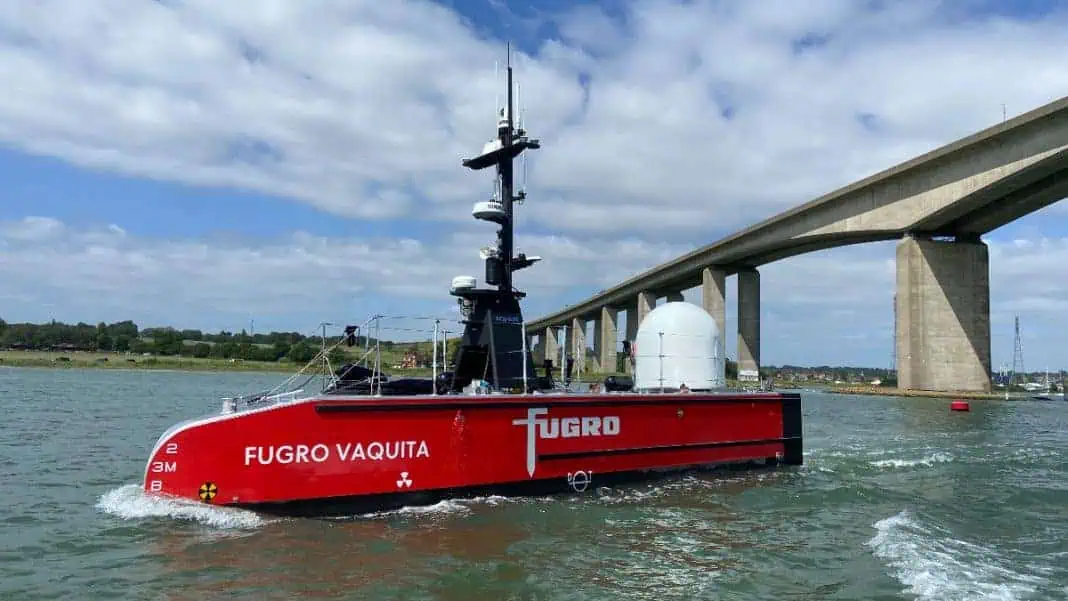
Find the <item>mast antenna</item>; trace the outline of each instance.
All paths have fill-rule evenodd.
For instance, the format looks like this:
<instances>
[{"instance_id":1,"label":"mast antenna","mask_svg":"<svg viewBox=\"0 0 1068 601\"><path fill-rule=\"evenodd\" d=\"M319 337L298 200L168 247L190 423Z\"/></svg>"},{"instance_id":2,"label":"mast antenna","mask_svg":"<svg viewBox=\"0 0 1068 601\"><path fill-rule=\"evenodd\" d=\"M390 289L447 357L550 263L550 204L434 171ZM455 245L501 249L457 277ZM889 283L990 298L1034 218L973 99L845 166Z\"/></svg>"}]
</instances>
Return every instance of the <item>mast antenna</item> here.
<instances>
[{"instance_id":1,"label":"mast antenna","mask_svg":"<svg viewBox=\"0 0 1068 601\"><path fill-rule=\"evenodd\" d=\"M521 84L518 77L516 77L516 102L519 113L517 120L517 130L519 136L525 136L524 122L525 108L522 102L521 91ZM524 203L526 197L527 159L525 152L521 157L521 174L520 179L521 183L516 196L516 204L521 205ZM513 228L517 219L513 216Z\"/></svg>"},{"instance_id":2,"label":"mast antenna","mask_svg":"<svg viewBox=\"0 0 1068 601\"><path fill-rule=\"evenodd\" d=\"M486 267L485 282L494 288L476 289L470 275L454 278L451 294L457 296L466 327L454 362L453 389L459 389L475 379L484 379L492 370L492 380L498 388L520 385L531 363L516 355L528 351L521 332L523 321L519 301L527 295L514 287L514 273L538 262L542 258L515 252L514 232L515 220L514 206L523 194L516 191L515 159L526 150L541 148L539 140L528 138L525 131L517 130L515 118L516 90L513 86L514 75L511 57L511 43L507 41L506 71L507 81L506 94L496 116L496 135L484 145L480 155L463 161L463 165L473 170L494 168L500 197L494 202L479 201L472 210L472 217L498 224L496 245L480 252Z\"/></svg>"},{"instance_id":3,"label":"mast antenna","mask_svg":"<svg viewBox=\"0 0 1068 601\"><path fill-rule=\"evenodd\" d=\"M1024 378L1025 370L1023 356L1022 340L1020 330L1019 317L1017 314L1014 318L1014 347L1012 371L1010 377L1009 388L1015 382L1017 374Z\"/></svg>"}]
</instances>

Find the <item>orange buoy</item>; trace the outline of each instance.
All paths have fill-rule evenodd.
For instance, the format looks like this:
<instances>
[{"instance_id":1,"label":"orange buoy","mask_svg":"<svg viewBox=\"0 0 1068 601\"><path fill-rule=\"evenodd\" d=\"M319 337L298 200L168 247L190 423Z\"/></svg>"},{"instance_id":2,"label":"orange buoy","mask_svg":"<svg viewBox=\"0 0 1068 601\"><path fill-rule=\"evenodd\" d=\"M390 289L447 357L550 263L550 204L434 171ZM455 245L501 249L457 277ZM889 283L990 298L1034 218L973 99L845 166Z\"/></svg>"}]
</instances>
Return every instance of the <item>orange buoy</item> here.
<instances>
[{"instance_id":1,"label":"orange buoy","mask_svg":"<svg viewBox=\"0 0 1068 601\"><path fill-rule=\"evenodd\" d=\"M955 400L950 403L950 411L962 411L966 412L970 410L970 406L968 402L963 400Z\"/></svg>"}]
</instances>

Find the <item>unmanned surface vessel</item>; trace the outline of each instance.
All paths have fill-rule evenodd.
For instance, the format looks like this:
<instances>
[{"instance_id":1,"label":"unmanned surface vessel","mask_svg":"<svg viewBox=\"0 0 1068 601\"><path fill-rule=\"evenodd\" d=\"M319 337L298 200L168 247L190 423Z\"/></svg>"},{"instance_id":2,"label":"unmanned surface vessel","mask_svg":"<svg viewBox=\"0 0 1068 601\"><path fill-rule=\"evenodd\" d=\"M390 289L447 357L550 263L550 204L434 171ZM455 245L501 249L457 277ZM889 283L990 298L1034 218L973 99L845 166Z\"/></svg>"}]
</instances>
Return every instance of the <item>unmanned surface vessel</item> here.
<instances>
[{"instance_id":1,"label":"unmanned surface vessel","mask_svg":"<svg viewBox=\"0 0 1068 601\"><path fill-rule=\"evenodd\" d=\"M656 473L728 463L753 462L799 465L803 460L800 394L773 392L732 392L724 390L723 336L710 316L692 303L666 303L645 316L634 342L634 382L609 378L602 391L577 391L570 386L571 359L567 359L567 384L553 380L551 359L544 360L544 374L538 375L528 344L519 300L526 295L513 287L513 274L539 260L513 251L513 206L526 195L513 190L513 161L524 151L541 145L513 122L512 69L509 63L507 105L500 110L496 136L476 158L462 161L472 170L497 167L496 198L474 204L473 217L499 225L497 247L483 250L488 288L477 288L473 277L454 277L451 292L460 306L465 331L449 366L431 379L391 378L380 370L380 357L331 369L326 341L318 356L281 386L260 395L224 399L222 412L177 424L162 434L152 450L144 474L145 492L277 514L316 516L347 515L488 494L524 495L586 490L592 487L648 477ZM327 377L319 392L279 391L320 362ZM364 326L348 326L338 343L352 346Z\"/></svg>"}]
</instances>

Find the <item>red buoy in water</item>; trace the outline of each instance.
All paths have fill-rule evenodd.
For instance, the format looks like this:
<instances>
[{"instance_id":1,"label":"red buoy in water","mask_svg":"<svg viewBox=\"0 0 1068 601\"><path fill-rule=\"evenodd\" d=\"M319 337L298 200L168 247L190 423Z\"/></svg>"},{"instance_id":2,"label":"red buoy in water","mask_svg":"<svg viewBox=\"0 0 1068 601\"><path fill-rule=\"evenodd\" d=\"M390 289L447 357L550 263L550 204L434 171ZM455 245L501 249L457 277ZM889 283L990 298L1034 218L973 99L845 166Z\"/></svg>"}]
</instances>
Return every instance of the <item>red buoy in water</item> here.
<instances>
[{"instance_id":1,"label":"red buoy in water","mask_svg":"<svg viewBox=\"0 0 1068 601\"><path fill-rule=\"evenodd\" d=\"M969 402L962 400L955 400L950 403L950 407L951 411L962 411L966 412L970 410Z\"/></svg>"}]
</instances>

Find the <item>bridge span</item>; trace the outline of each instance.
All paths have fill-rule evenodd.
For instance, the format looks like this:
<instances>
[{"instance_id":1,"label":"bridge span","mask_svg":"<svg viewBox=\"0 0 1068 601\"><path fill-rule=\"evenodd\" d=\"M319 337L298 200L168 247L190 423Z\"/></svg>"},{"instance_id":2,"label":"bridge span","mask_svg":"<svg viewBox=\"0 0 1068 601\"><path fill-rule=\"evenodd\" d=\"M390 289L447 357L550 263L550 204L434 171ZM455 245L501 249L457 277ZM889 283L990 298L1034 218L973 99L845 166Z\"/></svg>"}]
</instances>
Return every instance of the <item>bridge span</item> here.
<instances>
[{"instance_id":1,"label":"bridge span","mask_svg":"<svg viewBox=\"0 0 1068 601\"><path fill-rule=\"evenodd\" d=\"M702 286L702 304L725 333L725 277L737 275L737 357L740 376L755 377L760 365L760 266L792 256L847 245L897 239L896 352L899 386L907 389L941 391L990 391L991 383L988 249L979 236L1068 196L1068 97L1064 97L832 192L644 272L580 302L527 323L528 336L536 337L535 353L542 357L559 357L559 331L580 369L584 362L588 321L594 322L594 370L615 371L619 311L626 311L626 340L633 341L641 319L655 307L657 299L682 300L682 290Z\"/></svg>"}]
</instances>

